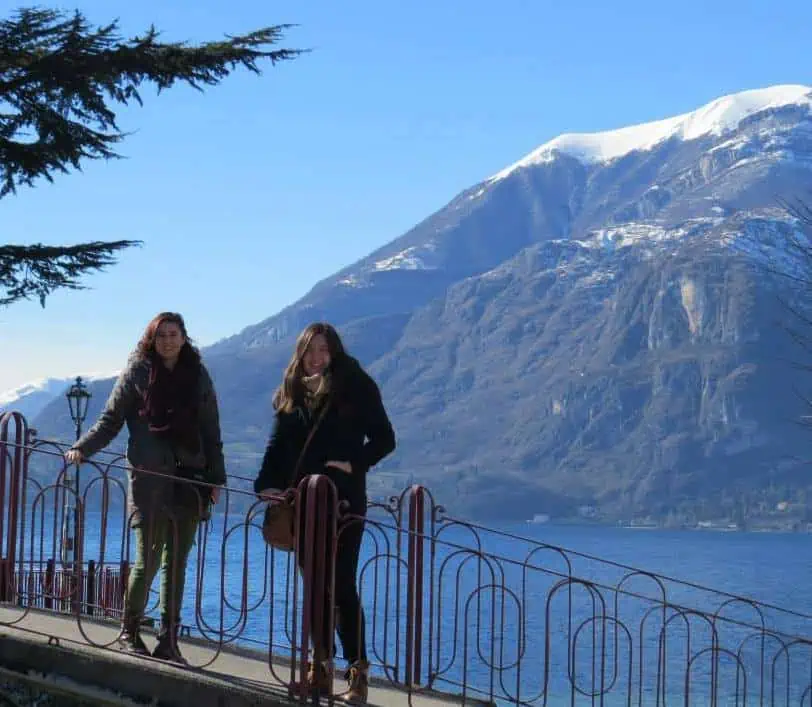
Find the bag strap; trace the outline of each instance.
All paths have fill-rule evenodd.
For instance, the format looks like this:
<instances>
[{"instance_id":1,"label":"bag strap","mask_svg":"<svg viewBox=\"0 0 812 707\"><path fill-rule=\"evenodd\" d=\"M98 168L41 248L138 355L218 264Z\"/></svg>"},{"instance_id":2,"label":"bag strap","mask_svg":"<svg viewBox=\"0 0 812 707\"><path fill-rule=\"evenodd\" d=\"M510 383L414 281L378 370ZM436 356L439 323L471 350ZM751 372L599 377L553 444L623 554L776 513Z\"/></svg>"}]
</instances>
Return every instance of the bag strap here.
<instances>
[{"instance_id":1,"label":"bag strap","mask_svg":"<svg viewBox=\"0 0 812 707\"><path fill-rule=\"evenodd\" d=\"M292 488L296 487L301 480L300 469L306 453L312 440L319 428L323 420L330 405L330 397L328 397L320 411L317 419L313 426L309 432L295 465L290 486Z\"/></svg>"}]
</instances>

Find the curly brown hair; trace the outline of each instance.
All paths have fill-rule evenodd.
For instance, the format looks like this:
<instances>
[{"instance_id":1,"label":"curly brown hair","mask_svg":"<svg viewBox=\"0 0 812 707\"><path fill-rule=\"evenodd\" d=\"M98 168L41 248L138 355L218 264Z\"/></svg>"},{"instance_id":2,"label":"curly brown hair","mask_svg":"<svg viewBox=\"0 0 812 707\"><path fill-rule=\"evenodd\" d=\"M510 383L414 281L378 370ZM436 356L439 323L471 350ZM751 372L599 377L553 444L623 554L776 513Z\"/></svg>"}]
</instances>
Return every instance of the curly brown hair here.
<instances>
[{"instance_id":1,"label":"curly brown hair","mask_svg":"<svg viewBox=\"0 0 812 707\"><path fill-rule=\"evenodd\" d=\"M161 324L165 322L173 323L177 325L186 341L183 348L184 352L184 359L187 360L190 353L199 363L200 359L199 351L188 335L184 319L181 314L174 312L161 312L154 317L147 325L136 347L136 353L140 359L152 359L156 356L155 341L158 330Z\"/></svg>"}]
</instances>

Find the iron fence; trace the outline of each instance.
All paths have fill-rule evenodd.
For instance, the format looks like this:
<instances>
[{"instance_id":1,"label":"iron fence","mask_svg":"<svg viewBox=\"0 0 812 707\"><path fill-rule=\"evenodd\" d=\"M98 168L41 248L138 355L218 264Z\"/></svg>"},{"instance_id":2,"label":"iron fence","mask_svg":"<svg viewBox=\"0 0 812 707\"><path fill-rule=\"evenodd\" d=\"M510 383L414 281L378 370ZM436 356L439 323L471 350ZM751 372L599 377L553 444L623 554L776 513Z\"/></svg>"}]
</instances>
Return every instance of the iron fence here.
<instances>
[{"instance_id":1,"label":"iron fence","mask_svg":"<svg viewBox=\"0 0 812 707\"><path fill-rule=\"evenodd\" d=\"M792 705L812 707L812 619L810 615L497 530L453 516L423 486L412 486L398 496L369 504L365 517L352 516L338 501L334 485L324 476L312 476L281 497L304 514L304 543L291 553L275 551L263 542L260 528L266 502L237 486L241 479L232 476L213 514L199 525L188 568L182 620L187 631L212 649L204 669L230 646L253 646L267 656L267 682L291 687L303 677L310 650L308 635L335 624L334 583L327 561L345 530L363 522L364 542L358 577L365 612L367 644L378 676L413 701L438 691L454 693L465 703L528 705ZM64 444L33 440L21 415L9 413L0 418L0 607L16 607L17 613L1 623L21 627L29 611L40 610L73 615L80 640L107 647L84 628L84 619L119 621L132 561L133 543L127 507L127 470L120 455L83 463L84 488L78 493L64 485ZM76 509L75 554L66 560L63 552L66 509ZM157 596L152 593L147 614L156 616Z\"/></svg>"}]
</instances>

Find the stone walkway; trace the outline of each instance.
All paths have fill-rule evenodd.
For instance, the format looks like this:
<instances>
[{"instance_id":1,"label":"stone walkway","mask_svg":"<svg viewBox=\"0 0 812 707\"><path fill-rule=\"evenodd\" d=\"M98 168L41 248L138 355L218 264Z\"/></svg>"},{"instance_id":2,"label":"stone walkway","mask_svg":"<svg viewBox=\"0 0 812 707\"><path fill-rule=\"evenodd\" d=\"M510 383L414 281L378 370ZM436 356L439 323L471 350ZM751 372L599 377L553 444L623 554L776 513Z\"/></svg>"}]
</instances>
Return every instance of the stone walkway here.
<instances>
[{"instance_id":1,"label":"stone walkway","mask_svg":"<svg viewBox=\"0 0 812 707\"><path fill-rule=\"evenodd\" d=\"M63 655L55 664L54 671L78 684L89 681L69 674L65 669L70 652L86 660L111 666L111 672L122 673L122 668L141 677L140 692L153 695L165 693L170 683L179 686L171 690L192 689L199 690L202 684L208 685L206 694L219 693L219 698L210 704L225 705L237 704L276 705L291 704L286 698L287 690L283 683L290 679L290 664L274 663L272 673L265 655L252 651L224 648L219 652L200 641L185 638L180 641L181 651L191 667L175 666L155 659L135 657L122 653L112 645L118 633L116 625L83 617L82 628L87 638L79 631L75 617L33 610L23 616L23 611L4 607L0 611L0 637L27 644L43 653L43 646L49 646ZM373 679L370 689L370 704L382 707L409 705L416 707L429 707L463 703L460 697L435 693L410 695L387 682ZM173 699L145 702L126 700L118 704L191 704ZM119 688L118 693L135 697L140 682L136 679L133 690ZM203 707L200 695L193 697L191 692L188 697L196 707ZM336 680L335 692L344 690L347 683ZM30 664L30 669L39 673L48 672L39 666ZM96 683L96 690L108 683L96 673L100 679ZM488 703L467 699L465 704L482 705ZM151 649L154 638L147 634L145 640ZM14 627L5 625L21 617ZM40 660L32 655L29 661ZM22 655L18 649L14 655ZM149 683L156 685L153 691Z\"/></svg>"}]
</instances>

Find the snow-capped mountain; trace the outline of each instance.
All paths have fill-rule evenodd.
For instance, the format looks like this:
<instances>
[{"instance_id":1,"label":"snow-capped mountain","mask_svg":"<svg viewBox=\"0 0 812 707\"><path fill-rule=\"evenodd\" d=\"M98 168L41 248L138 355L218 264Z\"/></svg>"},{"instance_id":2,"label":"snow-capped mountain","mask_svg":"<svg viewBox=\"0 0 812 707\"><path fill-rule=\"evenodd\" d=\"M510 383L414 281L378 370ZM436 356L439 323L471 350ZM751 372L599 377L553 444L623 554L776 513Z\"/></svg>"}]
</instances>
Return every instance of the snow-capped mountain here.
<instances>
[{"instance_id":1,"label":"snow-capped mountain","mask_svg":"<svg viewBox=\"0 0 812 707\"><path fill-rule=\"evenodd\" d=\"M14 410L20 412L30 419L37 415L53 398L64 392L70 385L73 379L47 378L31 382L10 390L0 393L0 411Z\"/></svg>"},{"instance_id":2,"label":"snow-capped mountain","mask_svg":"<svg viewBox=\"0 0 812 707\"><path fill-rule=\"evenodd\" d=\"M812 87L778 86L726 96L686 115L605 133L561 136L463 192L404 235L321 282L296 304L203 351L217 384L232 468L254 473L270 423L270 399L299 329L316 318L338 324L351 351L363 360L380 381L398 433L398 452L370 477L371 491L390 492L408 478L429 484L442 499L469 513L526 517L542 511L557 515L586 502L608 514L694 512L700 499L716 513L733 497L745 504L770 503L775 492L791 497L812 490L806 471L793 458L806 458L808 441L790 421L798 415L797 372L784 362L795 354L778 325L787 316L776 295L792 300L797 295L764 262L791 271L806 265L786 246L805 232L777 201L812 195ZM46 409L35 424L44 431L55 418Z\"/></svg>"},{"instance_id":3,"label":"snow-capped mountain","mask_svg":"<svg viewBox=\"0 0 812 707\"><path fill-rule=\"evenodd\" d=\"M670 140L691 141L709 137L719 137L736 130L749 117L766 111L789 108L808 113L812 103L812 88L801 85L781 85L762 89L747 91L720 98L695 111L667 119L592 134L564 134L541 146L522 159L498 173L488 181L492 182L504 178L516 170L551 161L558 155L568 155L587 165L604 164L636 152L649 151Z\"/></svg>"},{"instance_id":4,"label":"snow-capped mountain","mask_svg":"<svg viewBox=\"0 0 812 707\"><path fill-rule=\"evenodd\" d=\"M657 221L667 229L686 219L728 215L743 209L774 208L776 194L802 195L812 161L811 86L777 86L723 97L687 115L615 131L558 137L491 177L458 195L448 205L399 238L315 286L303 299L272 317L212 347L211 353L267 345L291 334L313 317L326 316L340 324L365 316L379 316L408 311L440 295L451 282L485 272L535 242L560 238L578 239L591 230ZM760 187L766 177L774 191Z\"/></svg>"},{"instance_id":5,"label":"snow-capped mountain","mask_svg":"<svg viewBox=\"0 0 812 707\"><path fill-rule=\"evenodd\" d=\"M68 405L62 397L75 380L75 376L68 378L46 378L27 383L5 392L0 392L0 412L11 411L16 411L21 413L31 420L56 398L60 399L63 405ZM97 374L82 376L85 382L108 379L110 374Z\"/></svg>"}]
</instances>

